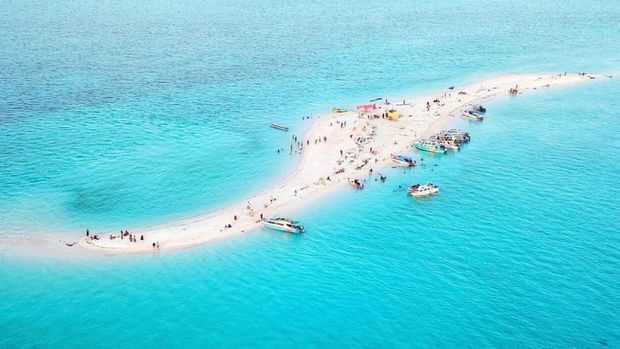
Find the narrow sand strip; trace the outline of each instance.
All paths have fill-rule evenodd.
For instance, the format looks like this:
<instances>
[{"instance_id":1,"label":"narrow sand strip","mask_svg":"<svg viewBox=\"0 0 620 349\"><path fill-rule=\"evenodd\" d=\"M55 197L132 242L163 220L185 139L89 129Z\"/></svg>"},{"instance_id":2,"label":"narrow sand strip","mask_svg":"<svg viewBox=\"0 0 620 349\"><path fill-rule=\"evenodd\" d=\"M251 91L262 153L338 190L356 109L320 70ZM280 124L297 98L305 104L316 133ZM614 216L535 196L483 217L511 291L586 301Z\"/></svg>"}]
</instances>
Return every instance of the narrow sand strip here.
<instances>
[{"instance_id":1,"label":"narrow sand strip","mask_svg":"<svg viewBox=\"0 0 620 349\"><path fill-rule=\"evenodd\" d=\"M390 159L391 154L410 153L414 141L428 136L450 125L470 103L483 103L491 98L509 95L509 90L517 86L519 93L563 85L569 85L602 77L597 75L574 74L512 74L485 78L465 86L458 86L415 98L391 101L387 106L383 100L372 102L381 108L373 112L380 115L391 109L395 109L401 113L401 118L395 121L380 118L374 119L359 116L355 111L338 114L333 113L313 118L311 127L299 142L303 144L302 150L295 146L293 150L302 152L301 164L286 179L239 203L214 212L153 227L136 229L130 232L138 237L138 242L130 242L128 238L109 239L110 233L97 233L100 240L82 239L78 245L88 249L109 252L129 252L154 251L152 243L159 242L160 251L188 247L250 231L261 226L260 217L281 216L338 188L347 185L347 178L352 177L363 179L368 178L372 168L374 174L393 164ZM283 137L292 137L291 133L283 133ZM144 235L145 241L140 241L140 235ZM427 111L428 101L431 106ZM336 172L345 169L341 174Z\"/></svg>"}]
</instances>

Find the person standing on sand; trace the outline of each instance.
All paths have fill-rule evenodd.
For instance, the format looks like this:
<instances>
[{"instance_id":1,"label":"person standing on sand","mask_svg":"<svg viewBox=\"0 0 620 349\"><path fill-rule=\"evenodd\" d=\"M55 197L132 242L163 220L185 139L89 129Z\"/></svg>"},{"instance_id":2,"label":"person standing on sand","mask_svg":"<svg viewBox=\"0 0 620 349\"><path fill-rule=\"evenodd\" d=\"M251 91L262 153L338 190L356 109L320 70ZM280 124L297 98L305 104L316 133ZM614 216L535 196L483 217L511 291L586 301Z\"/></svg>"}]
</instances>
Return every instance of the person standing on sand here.
<instances>
[{"instance_id":1,"label":"person standing on sand","mask_svg":"<svg viewBox=\"0 0 620 349\"><path fill-rule=\"evenodd\" d=\"M86 229L86 237L89 237L89 229Z\"/></svg>"}]
</instances>

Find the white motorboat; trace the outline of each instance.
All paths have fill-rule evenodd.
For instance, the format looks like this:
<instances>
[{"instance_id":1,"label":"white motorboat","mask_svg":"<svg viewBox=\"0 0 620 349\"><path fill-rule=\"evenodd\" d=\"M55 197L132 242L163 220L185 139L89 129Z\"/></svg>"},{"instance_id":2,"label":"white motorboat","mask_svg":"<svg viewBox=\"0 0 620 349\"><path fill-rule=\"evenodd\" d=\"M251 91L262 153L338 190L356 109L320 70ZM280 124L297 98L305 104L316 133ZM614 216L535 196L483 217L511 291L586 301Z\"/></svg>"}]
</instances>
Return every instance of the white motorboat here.
<instances>
[{"instance_id":1,"label":"white motorboat","mask_svg":"<svg viewBox=\"0 0 620 349\"><path fill-rule=\"evenodd\" d=\"M441 141L440 144L442 146L446 149L453 150L457 151L460 150L459 146L455 144L456 143L450 141L444 140L445 141Z\"/></svg>"},{"instance_id":2,"label":"white motorboat","mask_svg":"<svg viewBox=\"0 0 620 349\"><path fill-rule=\"evenodd\" d=\"M408 189L409 194L415 197L424 197L434 195L438 193L439 191L439 187L431 183L430 183L423 185L417 184L410 186Z\"/></svg>"},{"instance_id":3,"label":"white motorboat","mask_svg":"<svg viewBox=\"0 0 620 349\"><path fill-rule=\"evenodd\" d=\"M442 146L439 143L425 140L422 140L415 143L415 147L419 150L434 153L438 153L442 154L447 152L447 150Z\"/></svg>"},{"instance_id":4,"label":"white motorboat","mask_svg":"<svg viewBox=\"0 0 620 349\"><path fill-rule=\"evenodd\" d=\"M468 111L463 114L463 118L474 121L483 121L484 117L484 116L475 112L469 111Z\"/></svg>"},{"instance_id":5,"label":"white motorboat","mask_svg":"<svg viewBox=\"0 0 620 349\"><path fill-rule=\"evenodd\" d=\"M263 219L264 226L270 229L281 231L289 233L304 233L304 227L297 222L292 220L293 219L278 217L274 217L267 219Z\"/></svg>"}]
</instances>

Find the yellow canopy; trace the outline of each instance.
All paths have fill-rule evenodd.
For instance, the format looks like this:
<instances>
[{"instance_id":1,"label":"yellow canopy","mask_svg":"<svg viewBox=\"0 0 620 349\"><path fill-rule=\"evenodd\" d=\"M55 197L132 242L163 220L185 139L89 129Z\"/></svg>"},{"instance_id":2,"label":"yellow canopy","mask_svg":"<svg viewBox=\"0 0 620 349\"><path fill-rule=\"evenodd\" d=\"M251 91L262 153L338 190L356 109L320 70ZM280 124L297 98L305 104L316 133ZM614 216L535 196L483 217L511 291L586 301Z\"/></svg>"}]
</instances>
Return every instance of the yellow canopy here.
<instances>
[{"instance_id":1,"label":"yellow canopy","mask_svg":"<svg viewBox=\"0 0 620 349\"><path fill-rule=\"evenodd\" d=\"M391 110L387 112L387 115L388 119L393 120L399 119L401 115L399 111L393 110Z\"/></svg>"}]
</instances>

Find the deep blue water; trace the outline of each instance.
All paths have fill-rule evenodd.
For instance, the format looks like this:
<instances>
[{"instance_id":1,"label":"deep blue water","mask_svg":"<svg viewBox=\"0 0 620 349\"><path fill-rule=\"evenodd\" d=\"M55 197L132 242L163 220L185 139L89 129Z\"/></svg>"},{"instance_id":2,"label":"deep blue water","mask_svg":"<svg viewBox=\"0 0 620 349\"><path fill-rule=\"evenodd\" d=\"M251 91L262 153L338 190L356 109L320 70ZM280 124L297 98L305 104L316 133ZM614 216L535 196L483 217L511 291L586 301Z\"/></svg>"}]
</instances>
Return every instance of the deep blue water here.
<instances>
[{"instance_id":1,"label":"deep blue water","mask_svg":"<svg viewBox=\"0 0 620 349\"><path fill-rule=\"evenodd\" d=\"M67 262L18 259L0 251L0 347L134 347L138 346L299 347L620 347L620 166L619 81L614 79L559 90L543 91L491 103L484 124L460 124L473 134L473 141L457 155L425 158L425 166L409 171L389 170L387 183L373 183L361 193L344 190L297 213L309 232L301 237L264 231L176 253ZM482 1L441 3L413 2L188 2L66 3L47 2L2 3L0 22L0 233L34 235L55 231L76 231L160 222L212 209L241 198L284 175L298 159L276 155L275 149L287 145L288 137L265 126L273 121L289 124L299 133L305 126L300 117L376 97L420 93L494 73L534 71L597 71L614 73L620 71L620 3L595 1L527 3ZM411 200L399 187L419 181L433 181L442 187L441 195L427 200Z\"/></svg>"}]
</instances>

